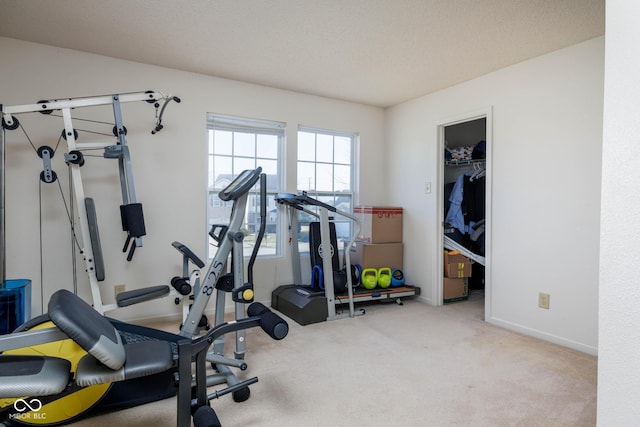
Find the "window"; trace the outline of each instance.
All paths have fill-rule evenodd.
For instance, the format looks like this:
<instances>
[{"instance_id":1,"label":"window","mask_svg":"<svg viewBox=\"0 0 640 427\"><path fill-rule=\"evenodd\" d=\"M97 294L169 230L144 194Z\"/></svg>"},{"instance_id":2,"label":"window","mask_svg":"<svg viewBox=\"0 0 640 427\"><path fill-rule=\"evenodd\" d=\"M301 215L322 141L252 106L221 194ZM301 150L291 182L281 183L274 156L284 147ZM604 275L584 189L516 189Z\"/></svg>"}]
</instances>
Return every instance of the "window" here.
<instances>
[{"instance_id":1,"label":"window","mask_svg":"<svg viewBox=\"0 0 640 427\"><path fill-rule=\"evenodd\" d=\"M232 202L222 202L217 194L228 185L236 175L247 169L254 169L260 166L267 177L267 220L265 234L259 250L259 255L273 255L281 253L276 235L279 226L278 211L273 195L281 191L281 155L284 139L285 123L211 114L207 115L208 143L208 190L207 211L208 231L214 225L227 225L231 214ZM251 192L248 200L244 228L246 236L244 242L244 254L248 256L252 251L260 225L260 213L258 185ZM213 238L209 237L208 254L209 259L215 254L216 246Z\"/></svg>"},{"instance_id":2,"label":"window","mask_svg":"<svg viewBox=\"0 0 640 427\"><path fill-rule=\"evenodd\" d=\"M348 213L352 213L354 192L354 169L353 164L356 134L300 127L298 133L297 190L306 191L308 195ZM351 224L349 220L338 215L335 219L337 236L339 249L344 249L344 244L349 240L351 233ZM300 227L300 242L305 240L304 235L310 221L316 220L309 215L301 212L298 219Z\"/></svg>"}]
</instances>

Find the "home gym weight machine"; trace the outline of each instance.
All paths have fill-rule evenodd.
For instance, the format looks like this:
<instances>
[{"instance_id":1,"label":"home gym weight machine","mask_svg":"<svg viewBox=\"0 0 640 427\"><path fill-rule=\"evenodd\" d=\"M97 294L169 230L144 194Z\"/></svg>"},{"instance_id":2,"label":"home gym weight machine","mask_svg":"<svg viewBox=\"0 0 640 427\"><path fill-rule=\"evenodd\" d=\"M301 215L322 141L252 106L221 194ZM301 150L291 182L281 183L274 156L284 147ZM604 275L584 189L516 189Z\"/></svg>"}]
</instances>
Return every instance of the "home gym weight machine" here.
<instances>
[{"instance_id":1,"label":"home gym weight machine","mask_svg":"<svg viewBox=\"0 0 640 427\"><path fill-rule=\"evenodd\" d=\"M303 325L364 314L364 310L355 311L354 302L354 280L351 273L352 269L350 259L349 248L353 245L360 229L360 222L355 216L308 196L305 191L298 194L280 193L276 195L275 200L281 205L287 208L290 220L291 237L290 246L293 272L294 284L280 286L273 291L271 306ZM323 280L322 290L314 290L308 284L303 286L298 245L298 223L297 214L298 210L318 218L320 239L318 248L310 248L310 253L318 250ZM336 304L343 304L343 298L336 298L334 280L342 274L334 274L339 269L337 265L338 249L335 237L335 214L350 220L352 226L350 239L344 249L344 275L340 279L346 287L348 312L336 313ZM316 211L308 208L313 207Z\"/></svg>"},{"instance_id":2,"label":"home gym weight machine","mask_svg":"<svg viewBox=\"0 0 640 427\"><path fill-rule=\"evenodd\" d=\"M73 198L77 207L82 245L80 252L83 256L89 280L93 306L101 314L141 302L172 294L187 303L186 297L190 291L184 286L171 288L167 285L153 286L119 293L114 304L105 304L102 298L99 283L105 280L105 269L100 242L95 204L93 199L85 196L81 168L85 163L85 150L103 150L103 158L118 160L122 199L120 209L122 228L127 233L123 251L127 253L127 260L131 261L136 248L142 247L142 238L146 233L142 208L141 204L137 202L129 150L127 143L127 130L123 123L121 108L122 103L141 101L153 104L156 110L156 122L151 133L154 134L163 129L162 118L169 101L180 102L178 97L151 91L110 95L41 101L34 104L11 106L0 105L0 115L2 119L2 134L0 183L2 204L0 223L2 244L1 277L4 284L5 276L5 212L4 208L5 192L5 132L15 130L22 126L16 115L37 112L47 115L60 111L64 126L58 143L64 140L68 150L63 157L69 169L73 190ZM96 141L80 142L78 129L74 127L72 110L112 105L114 122L112 132L117 141ZM41 182L52 183L58 180L51 161L56 152L54 148L44 145L37 148L33 147L43 162L43 170L40 175ZM72 223L72 231L77 245L76 230ZM33 144L23 127L26 138ZM76 119L94 122L96 120ZM76 285L74 276L74 290Z\"/></svg>"},{"instance_id":3,"label":"home gym weight machine","mask_svg":"<svg viewBox=\"0 0 640 427\"><path fill-rule=\"evenodd\" d=\"M132 258L135 248L141 244L141 237L145 234L141 205L135 202L135 193L129 153L126 143L126 129L123 124L120 106L121 102L142 101L154 103L156 110L156 124L151 133L155 134L163 128L162 116L169 101L180 102L179 98L149 91L139 93L71 99L60 101L41 101L36 104L2 108L3 143L5 130L15 130L21 126L15 114L37 112L49 115L54 111L62 111L65 127L61 139L65 140L69 149L65 156L74 187L74 195L78 205L81 236L84 247L79 249L84 257L89 277L94 307L102 314L121 307L176 293L167 286L149 287L121 293L117 296L115 304L103 304L98 282L104 280L105 274L94 203L92 199L85 197L79 168L84 165L83 149L104 149L104 157L118 159L123 199L121 210L123 228L128 234L123 252L128 250L128 261ZM117 144L98 142L78 143L78 133L72 124L71 110L99 105L112 105L115 122L113 133L117 138ZM193 296L189 295L193 288L199 286L199 282L186 280L189 261L201 269L206 265L186 247L176 241L172 244L183 256L183 277L174 277L170 283L177 292L176 304L183 303L183 324L181 329L188 336L194 336L202 325L206 303L200 306L196 302L194 311L189 309ZM247 368L243 359L246 348L243 330L236 332L236 358L227 358L222 355L224 342L222 337L217 338L208 356L209 360L219 372L208 377L209 385L227 384L231 387L240 382L228 367ZM253 290L240 278L230 283L240 283L241 290L235 289L233 293L234 300L242 298L241 302L236 301L236 318L244 317L244 306L253 299L245 296ZM57 177L51 165L51 159L55 151L48 146L37 150L43 160L44 170L41 175L44 182L54 182ZM237 184L250 182L251 187L259 178L261 169L242 174L242 180L233 182ZM222 308L216 310L216 325L224 322L224 297L217 288L217 306L222 302ZM227 246L219 250L220 260L211 262L210 270L225 262L230 250ZM249 397L249 389L245 387L234 390L234 400L243 401ZM242 273L242 242L234 252L237 266ZM238 234L247 201L243 201L235 232L232 228L226 227ZM226 189L220 193L220 197L230 197ZM160 101L165 101L158 115ZM237 197L237 192L231 192L230 196ZM234 211L238 204L234 199ZM208 287L218 284L209 282ZM256 259L253 253L251 263ZM255 249L260 245L257 241ZM4 144L2 154L4 159Z\"/></svg>"},{"instance_id":4,"label":"home gym weight machine","mask_svg":"<svg viewBox=\"0 0 640 427\"><path fill-rule=\"evenodd\" d=\"M49 303L49 315L32 321L12 335L0 337L0 351L6 350L0 358L0 371L6 374L6 390L0 385L0 395L4 397L54 395L40 406L49 416L44 422L35 416L28 421L33 424L47 424L67 422L89 412L136 405L172 395L177 370L178 382L178 427L189 425L190 409L205 406L209 400L226 394L247 390L258 378L241 381L218 368L229 387L206 395L206 388L209 382L205 370L209 348L226 334L260 326L274 339L283 339L288 333L287 323L260 303L253 303L246 309L249 317L217 325L203 336L198 337L200 318L222 274L222 270L231 251L242 245L242 230L249 190L265 175L258 169L244 171L219 193L220 200L233 202L230 222L220 239L218 248L202 284L197 291L193 305L178 335L113 320L109 323L115 328L126 349L131 345L133 363L124 365L124 371L113 372L106 368L96 368L95 361L84 363L86 351L114 369L108 362L115 358L99 337L115 335L107 332L96 333L85 329L94 323L99 324L95 317L97 313L68 291L58 291L51 301L63 299L65 304ZM60 378L57 387L48 387L48 374L41 373L44 389L32 390L27 387L38 384L38 377L17 377L8 375L19 362L32 363L49 371L48 364L53 363L51 375ZM196 362L196 399L191 399L191 360ZM17 399L5 403L0 413L8 417L15 413ZM240 249L240 265L234 265L234 280L243 283L242 253ZM165 343L173 349L173 365L169 367L166 358L158 360L157 355L166 354ZM202 419L209 420L216 415L206 408L199 411ZM62 387L62 378L69 378L69 372L74 373L74 382ZM69 344L71 337L82 349ZM79 338L84 336L93 337L88 342ZM62 336L55 326L67 334ZM157 344L136 344L149 341ZM81 318L73 317L76 311ZM165 394L159 388L169 390ZM33 362L32 357L40 358Z\"/></svg>"}]
</instances>

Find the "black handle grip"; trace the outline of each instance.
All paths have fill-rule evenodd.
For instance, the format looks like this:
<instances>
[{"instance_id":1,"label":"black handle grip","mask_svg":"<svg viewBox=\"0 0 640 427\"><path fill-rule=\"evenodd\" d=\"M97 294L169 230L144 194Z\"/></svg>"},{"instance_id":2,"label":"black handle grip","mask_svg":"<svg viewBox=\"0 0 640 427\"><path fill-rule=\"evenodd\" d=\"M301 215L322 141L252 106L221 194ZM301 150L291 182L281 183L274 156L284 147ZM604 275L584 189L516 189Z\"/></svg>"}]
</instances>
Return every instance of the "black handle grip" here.
<instances>
[{"instance_id":1,"label":"black handle grip","mask_svg":"<svg viewBox=\"0 0 640 427\"><path fill-rule=\"evenodd\" d=\"M215 224L211 226L209 233L209 235L218 243L220 243L221 238L226 234L228 227L227 225L217 225Z\"/></svg>"},{"instance_id":2,"label":"black handle grip","mask_svg":"<svg viewBox=\"0 0 640 427\"><path fill-rule=\"evenodd\" d=\"M136 248L135 240L131 245L127 256L126 258L129 263L132 259Z\"/></svg>"},{"instance_id":3,"label":"black handle grip","mask_svg":"<svg viewBox=\"0 0 640 427\"><path fill-rule=\"evenodd\" d=\"M205 264L198 256L185 245L175 240L171 245L186 257L199 268L204 268Z\"/></svg>"},{"instance_id":4,"label":"black handle grip","mask_svg":"<svg viewBox=\"0 0 640 427\"><path fill-rule=\"evenodd\" d=\"M125 241L125 243L122 251L123 253L128 251L127 257L126 258L129 262L132 260L136 246L134 239L131 235L128 235Z\"/></svg>"}]
</instances>

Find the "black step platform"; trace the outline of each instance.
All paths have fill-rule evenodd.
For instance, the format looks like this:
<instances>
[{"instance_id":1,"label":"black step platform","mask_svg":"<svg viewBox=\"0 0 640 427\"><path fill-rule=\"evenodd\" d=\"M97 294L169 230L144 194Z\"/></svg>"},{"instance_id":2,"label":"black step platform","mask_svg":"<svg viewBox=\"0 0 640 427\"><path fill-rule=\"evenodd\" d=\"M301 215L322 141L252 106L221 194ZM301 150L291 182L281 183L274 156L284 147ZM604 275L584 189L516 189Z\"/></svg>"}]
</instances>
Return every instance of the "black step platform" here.
<instances>
[{"instance_id":1,"label":"black step platform","mask_svg":"<svg viewBox=\"0 0 640 427\"><path fill-rule=\"evenodd\" d=\"M307 285L283 285L273 290L271 304L272 308L276 309L301 325L306 325L326 321L328 316L327 300L323 291L314 291ZM379 288L370 290L362 288L355 288L353 297L354 302L397 300L404 297L412 297L420 294L420 288L412 286L404 285L399 287ZM347 294L335 296L335 304L348 304Z\"/></svg>"},{"instance_id":2,"label":"black step platform","mask_svg":"<svg viewBox=\"0 0 640 427\"><path fill-rule=\"evenodd\" d=\"M315 292L307 285L284 285L275 289L272 293L272 299L271 306L300 324L305 325L327 321L328 313L327 301L324 292Z\"/></svg>"}]
</instances>

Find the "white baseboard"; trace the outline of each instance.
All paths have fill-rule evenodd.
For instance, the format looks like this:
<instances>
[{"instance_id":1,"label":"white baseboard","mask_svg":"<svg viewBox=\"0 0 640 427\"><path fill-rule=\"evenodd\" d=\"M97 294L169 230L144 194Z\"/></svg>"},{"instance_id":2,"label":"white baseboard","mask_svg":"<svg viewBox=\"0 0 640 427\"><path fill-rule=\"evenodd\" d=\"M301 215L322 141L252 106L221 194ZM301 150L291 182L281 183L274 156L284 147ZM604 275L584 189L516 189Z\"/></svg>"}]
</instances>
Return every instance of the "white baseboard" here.
<instances>
[{"instance_id":1,"label":"white baseboard","mask_svg":"<svg viewBox=\"0 0 640 427\"><path fill-rule=\"evenodd\" d=\"M598 348L555 335L551 334L531 328L493 317L486 320L489 323L499 327L547 341L556 344L595 356L598 356Z\"/></svg>"}]
</instances>

